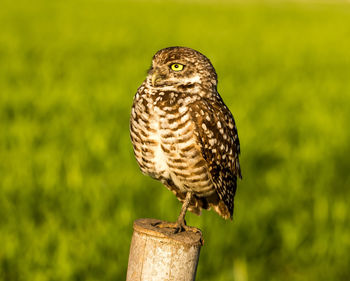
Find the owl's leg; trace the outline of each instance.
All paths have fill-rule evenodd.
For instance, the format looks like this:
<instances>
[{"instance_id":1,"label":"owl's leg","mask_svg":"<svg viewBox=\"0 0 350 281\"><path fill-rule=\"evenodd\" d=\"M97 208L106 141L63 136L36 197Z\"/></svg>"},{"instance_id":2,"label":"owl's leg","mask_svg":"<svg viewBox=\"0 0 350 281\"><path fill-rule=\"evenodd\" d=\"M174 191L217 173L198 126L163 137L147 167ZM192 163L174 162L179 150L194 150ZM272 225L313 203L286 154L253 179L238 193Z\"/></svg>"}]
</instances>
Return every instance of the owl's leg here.
<instances>
[{"instance_id":1,"label":"owl's leg","mask_svg":"<svg viewBox=\"0 0 350 281\"><path fill-rule=\"evenodd\" d=\"M193 192L187 192L184 202L182 206L181 211L178 218L176 223L172 223L164 222L166 223L160 222L158 224L158 222L153 225L159 228L171 228L175 229L174 232L175 234L180 232L187 231L191 231L196 233L201 231L197 229L186 225L185 217L187 209L188 209L192 196Z\"/></svg>"},{"instance_id":2,"label":"owl's leg","mask_svg":"<svg viewBox=\"0 0 350 281\"><path fill-rule=\"evenodd\" d=\"M177 224L175 232L176 233L184 231L186 231L188 227L187 227L185 219L186 212L190 203L192 196L192 192L188 191L186 195L185 200L182 206L181 211L177 220L176 224Z\"/></svg>"}]
</instances>

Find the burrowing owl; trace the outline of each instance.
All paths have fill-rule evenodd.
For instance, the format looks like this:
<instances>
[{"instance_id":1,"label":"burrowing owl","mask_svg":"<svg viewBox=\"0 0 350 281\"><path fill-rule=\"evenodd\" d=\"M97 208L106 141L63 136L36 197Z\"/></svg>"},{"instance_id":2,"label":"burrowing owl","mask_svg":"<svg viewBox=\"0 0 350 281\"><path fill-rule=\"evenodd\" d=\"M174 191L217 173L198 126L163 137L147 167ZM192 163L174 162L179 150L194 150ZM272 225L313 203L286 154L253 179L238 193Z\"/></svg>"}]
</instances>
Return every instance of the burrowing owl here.
<instances>
[{"instance_id":1,"label":"burrowing owl","mask_svg":"<svg viewBox=\"0 0 350 281\"><path fill-rule=\"evenodd\" d=\"M214 68L207 57L195 50L184 47L171 47L160 50L154 55L151 67L145 80L139 88L134 98L131 115L130 130L135 156L142 172L162 182L183 204L181 212L176 224L178 229L182 230L186 227L184 218L187 208L194 213L200 214L202 209L208 209L212 208L222 217L232 219L237 179L241 174L239 160L240 146L234 118L217 91L217 76Z\"/></svg>"}]
</instances>

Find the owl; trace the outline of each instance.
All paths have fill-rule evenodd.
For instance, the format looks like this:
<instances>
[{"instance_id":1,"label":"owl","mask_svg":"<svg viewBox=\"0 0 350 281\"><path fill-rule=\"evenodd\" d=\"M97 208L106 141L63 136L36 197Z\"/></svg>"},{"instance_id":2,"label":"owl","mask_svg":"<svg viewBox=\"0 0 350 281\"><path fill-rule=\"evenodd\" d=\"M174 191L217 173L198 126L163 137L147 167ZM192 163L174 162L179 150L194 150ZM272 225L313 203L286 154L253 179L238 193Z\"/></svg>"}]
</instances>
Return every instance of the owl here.
<instances>
[{"instance_id":1,"label":"owl","mask_svg":"<svg viewBox=\"0 0 350 281\"><path fill-rule=\"evenodd\" d=\"M133 101L130 122L130 134L136 159L142 172L162 182L183 204L180 214L174 226L178 232L186 229L185 216L187 209L199 215L202 209L212 209L225 219L233 217L234 199L237 186L237 177L241 178L241 171L239 162L240 146L237 130L233 116L217 91L217 74L209 59L198 51L185 47L170 47L158 51L153 57L151 67L145 80L138 89Z\"/></svg>"}]
</instances>

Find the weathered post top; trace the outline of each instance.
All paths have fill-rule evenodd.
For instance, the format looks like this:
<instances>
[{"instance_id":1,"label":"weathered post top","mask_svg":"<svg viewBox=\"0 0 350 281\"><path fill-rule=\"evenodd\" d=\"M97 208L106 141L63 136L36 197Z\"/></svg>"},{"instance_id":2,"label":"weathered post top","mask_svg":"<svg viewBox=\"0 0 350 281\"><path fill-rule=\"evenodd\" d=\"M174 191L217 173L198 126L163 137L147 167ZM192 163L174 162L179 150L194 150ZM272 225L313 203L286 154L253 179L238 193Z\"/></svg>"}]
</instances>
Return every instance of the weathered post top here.
<instances>
[{"instance_id":1,"label":"weathered post top","mask_svg":"<svg viewBox=\"0 0 350 281\"><path fill-rule=\"evenodd\" d=\"M134 231L131 244L130 249L127 277L127 281L168 281L172 280L183 281L194 281L195 277L200 250L200 248L203 244L202 234L199 229L193 228L189 231L174 233L174 228L162 227L158 225L165 225L170 223L154 219L139 219L134 222Z\"/></svg>"}]
</instances>

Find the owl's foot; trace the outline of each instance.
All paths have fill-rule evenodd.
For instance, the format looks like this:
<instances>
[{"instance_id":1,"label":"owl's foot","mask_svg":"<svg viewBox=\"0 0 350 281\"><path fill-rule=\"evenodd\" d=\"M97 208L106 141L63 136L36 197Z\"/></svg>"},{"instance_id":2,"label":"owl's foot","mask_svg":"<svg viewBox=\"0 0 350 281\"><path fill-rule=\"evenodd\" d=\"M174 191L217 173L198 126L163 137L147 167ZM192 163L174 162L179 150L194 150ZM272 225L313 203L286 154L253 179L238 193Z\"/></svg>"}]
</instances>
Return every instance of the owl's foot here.
<instances>
[{"instance_id":1,"label":"owl's foot","mask_svg":"<svg viewBox=\"0 0 350 281\"><path fill-rule=\"evenodd\" d=\"M186 221L185 220L179 221L179 219L176 223L175 231L174 232L175 234L178 233L185 231L186 231L191 228L186 225Z\"/></svg>"},{"instance_id":2,"label":"owl's foot","mask_svg":"<svg viewBox=\"0 0 350 281\"><path fill-rule=\"evenodd\" d=\"M184 220L182 221L178 221L177 220L175 229L174 234L179 233L185 231L183 232L188 232L188 231L196 233L200 233L202 232L198 229L194 227L187 226L186 221Z\"/></svg>"}]
</instances>

